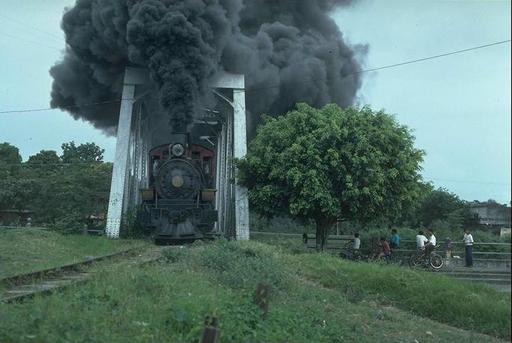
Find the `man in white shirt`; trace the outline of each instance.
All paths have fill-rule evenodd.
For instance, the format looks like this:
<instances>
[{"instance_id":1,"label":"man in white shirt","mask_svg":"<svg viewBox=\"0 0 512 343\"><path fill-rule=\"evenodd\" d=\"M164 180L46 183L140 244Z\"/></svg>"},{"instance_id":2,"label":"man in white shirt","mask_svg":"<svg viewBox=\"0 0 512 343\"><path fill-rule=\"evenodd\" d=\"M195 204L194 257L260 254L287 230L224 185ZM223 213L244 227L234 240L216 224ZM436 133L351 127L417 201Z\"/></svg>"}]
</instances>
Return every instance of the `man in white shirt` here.
<instances>
[{"instance_id":1,"label":"man in white shirt","mask_svg":"<svg viewBox=\"0 0 512 343\"><path fill-rule=\"evenodd\" d=\"M359 233L355 233L354 236L353 243L353 247L352 247L354 251L357 250L359 251L360 249L361 242L360 238Z\"/></svg>"},{"instance_id":2,"label":"man in white shirt","mask_svg":"<svg viewBox=\"0 0 512 343\"><path fill-rule=\"evenodd\" d=\"M416 237L417 248L419 251L423 251L425 247L425 243L428 242L428 239L424 236L423 231L419 231L418 235Z\"/></svg>"},{"instance_id":3,"label":"man in white shirt","mask_svg":"<svg viewBox=\"0 0 512 343\"><path fill-rule=\"evenodd\" d=\"M465 233L463 237L463 241L465 245L465 253L466 267L472 267L473 265L472 249L474 241L469 229L465 229Z\"/></svg>"},{"instance_id":4,"label":"man in white shirt","mask_svg":"<svg viewBox=\"0 0 512 343\"><path fill-rule=\"evenodd\" d=\"M354 259L358 259L360 256L360 252L361 242L359 233L355 233L354 236L354 238L352 242L352 258Z\"/></svg>"},{"instance_id":5,"label":"man in white shirt","mask_svg":"<svg viewBox=\"0 0 512 343\"><path fill-rule=\"evenodd\" d=\"M429 254L435 249L436 245L436 238L432 229L428 229L427 232L429 237L427 242L425 245L425 254L427 255Z\"/></svg>"}]
</instances>

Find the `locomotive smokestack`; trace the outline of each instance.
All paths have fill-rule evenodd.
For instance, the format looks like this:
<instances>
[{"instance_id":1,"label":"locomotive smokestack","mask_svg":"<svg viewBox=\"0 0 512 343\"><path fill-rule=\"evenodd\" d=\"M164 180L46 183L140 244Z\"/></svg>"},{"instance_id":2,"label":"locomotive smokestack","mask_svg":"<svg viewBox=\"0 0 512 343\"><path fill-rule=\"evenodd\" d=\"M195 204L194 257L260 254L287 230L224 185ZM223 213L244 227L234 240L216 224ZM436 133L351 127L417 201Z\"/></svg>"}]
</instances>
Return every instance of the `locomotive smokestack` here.
<instances>
[{"instance_id":1,"label":"locomotive smokestack","mask_svg":"<svg viewBox=\"0 0 512 343\"><path fill-rule=\"evenodd\" d=\"M50 73L54 79L51 106L69 110L75 118L81 118L108 132L114 132L118 119L118 103L104 103L120 97L123 73L127 64L149 69L153 83L159 91L160 102L174 124L187 125L198 111L212 101L207 87L219 72L224 71L246 75L248 94L247 110L256 115L263 113L276 114L282 113L301 100L317 107L332 101L344 107L351 104L361 83L359 74L360 66L356 59L357 52L364 54L364 46L350 47L345 44L340 31L328 14L334 7L348 5L351 0L303 0L285 1L263 0L122 0L101 1L77 0L75 6L65 12L62 23L67 45L64 59L51 68Z\"/></svg>"}]
</instances>

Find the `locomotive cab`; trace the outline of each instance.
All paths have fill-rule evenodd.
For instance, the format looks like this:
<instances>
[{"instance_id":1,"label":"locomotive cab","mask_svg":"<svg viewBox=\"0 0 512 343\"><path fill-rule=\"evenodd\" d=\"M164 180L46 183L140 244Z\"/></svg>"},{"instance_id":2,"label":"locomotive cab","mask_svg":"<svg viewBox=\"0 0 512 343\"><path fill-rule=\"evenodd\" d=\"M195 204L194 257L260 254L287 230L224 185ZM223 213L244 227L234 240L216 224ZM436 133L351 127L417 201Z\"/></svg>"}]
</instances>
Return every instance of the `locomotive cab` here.
<instances>
[{"instance_id":1,"label":"locomotive cab","mask_svg":"<svg viewBox=\"0 0 512 343\"><path fill-rule=\"evenodd\" d=\"M214 225L217 219L217 213L215 209L214 168L215 153L203 145L191 141L189 134L174 134L169 136L169 143L155 147L149 151L148 162L149 189L141 190L142 200L142 222L156 231L156 241L187 241L215 236Z\"/></svg>"}]
</instances>

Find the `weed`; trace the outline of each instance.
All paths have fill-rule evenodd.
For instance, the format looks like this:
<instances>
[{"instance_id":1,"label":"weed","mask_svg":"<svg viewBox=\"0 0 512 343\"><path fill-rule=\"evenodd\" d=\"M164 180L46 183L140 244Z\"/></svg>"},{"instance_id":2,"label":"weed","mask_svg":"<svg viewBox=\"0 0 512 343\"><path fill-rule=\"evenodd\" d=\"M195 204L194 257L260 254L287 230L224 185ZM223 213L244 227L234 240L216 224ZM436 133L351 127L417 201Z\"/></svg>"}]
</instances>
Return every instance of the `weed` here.
<instances>
[{"instance_id":1,"label":"weed","mask_svg":"<svg viewBox=\"0 0 512 343\"><path fill-rule=\"evenodd\" d=\"M0 342L82 343L161 342L197 342L201 335L206 316L215 316L219 321L220 336L223 343L292 342L296 343L351 342L412 342L416 339L422 342L466 342L472 337L475 342L498 342L494 338L449 327L389 306L384 307L371 300L389 297L390 290L385 287L368 295L363 285L381 279L382 275L373 269L367 269L361 264L340 263L324 254L291 255L278 248L255 242L220 242L180 250L180 256L172 262L129 267L110 265L96 272L92 281L86 284L69 288L59 293L18 304L0 304ZM263 281L272 284L272 294L267 315L263 320L261 311L253 302L256 284ZM418 273L400 275L401 282L410 283L415 290L427 298L431 289ZM452 294L452 303L465 300L466 292ZM494 306L499 299L488 299L489 306ZM477 322L468 322L466 327L479 327ZM395 293L400 294L394 281L390 281ZM475 290L478 296L479 291L486 295L487 289ZM360 274L373 273L379 276L364 276ZM426 327L433 334L425 336Z\"/></svg>"},{"instance_id":2,"label":"weed","mask_svg":"<svg viewBox=\"0 0 512 343\"><path fill-rule=\"evenodd\" d=\"M207 249L203 249L200 254L200 264L216 277L219 281L233 288L241 288L255 290L258 283L266 283L276 288L285 287L287 280L287 276L285 271L281 264L277 261L275 251L262 244L245 244L242 242L232 242L221 240L216 244L212 244Z\"/></svg>"},{"instance_id":3,"label":"weed","mask_svg":"<svg viewBox=\"0 0 512 343\"><path fill-rule=\"evenodd\" d=\"M179 261L183 258L184 254L181 248L168 248L163 251L163 256L166 262L175 263Z\"/></svg>"}]
</instances>

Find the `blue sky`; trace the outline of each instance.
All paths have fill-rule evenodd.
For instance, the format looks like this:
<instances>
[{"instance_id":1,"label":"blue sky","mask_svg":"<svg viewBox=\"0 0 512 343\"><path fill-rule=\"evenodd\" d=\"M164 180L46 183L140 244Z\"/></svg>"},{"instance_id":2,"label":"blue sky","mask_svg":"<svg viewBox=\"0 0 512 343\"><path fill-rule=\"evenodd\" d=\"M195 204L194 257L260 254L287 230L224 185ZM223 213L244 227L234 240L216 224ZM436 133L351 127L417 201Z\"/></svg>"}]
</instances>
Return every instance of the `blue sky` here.
<instances>
[{"instance_id":1,"label":"blue sky","mask_svg":"<svg viewBox=\"0 0 512 343\"><path fill-rule=\"evenodd\" d=\"M426 180L431 180L436 186L445 187L467 200L485 200L492 198L503 203L510 202L511 146L511 96L510 43L415 64L364 74L364 83L358 95L358 102L394 114L399 121L413 129L418 147L426 151L423 174ZM510 39L511 7L510 1L414 1L410 0L394 1L360 0L348 8L333 13L333 17L344 33L344 38L352 44L368 44L369 50L364 63L366 69L448 52L503 40ZM51 80L47 70L62 56L63 36L59 26L64 7L73 5L73 0L2 0L0 15L0 111L49 107ZM64 112L54 110L41 112L14 114L0 114L0 142L6 141L18 146L24 159L42 149L60 150L60 144L72 140L79 142L94 142L106 149L105 156L108 161L114 159L115 139L107 137L85 122L76 121Z\"/></svg>"}]
</instances>

